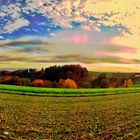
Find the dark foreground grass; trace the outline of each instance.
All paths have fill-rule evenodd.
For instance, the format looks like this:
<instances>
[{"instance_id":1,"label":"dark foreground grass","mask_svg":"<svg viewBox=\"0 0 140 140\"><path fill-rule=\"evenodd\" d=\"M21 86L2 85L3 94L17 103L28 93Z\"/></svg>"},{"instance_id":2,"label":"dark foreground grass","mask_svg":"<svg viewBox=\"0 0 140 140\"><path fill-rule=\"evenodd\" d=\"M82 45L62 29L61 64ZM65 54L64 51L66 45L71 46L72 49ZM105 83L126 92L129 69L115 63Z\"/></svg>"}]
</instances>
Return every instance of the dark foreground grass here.
<instances>
[{"instance_id":1,"label":"dark foreground grass","mask_svg":"<svg viewBox=\"0 0 140 140\"><path fill-rule=\"evenodd\" d=\"M70 139L79 140L98 140L107 139L105 140L118 139L124 139L128 140L135 139L140 140L140 93L123 94L115 95L104 96L82 97L50 97L32 96L28 96L0 93L0 133L2 136L4 132L8 132L10 137L18 139L33 139L41 140L45 139L64 140Z\"/></svg>"}]
</instances>

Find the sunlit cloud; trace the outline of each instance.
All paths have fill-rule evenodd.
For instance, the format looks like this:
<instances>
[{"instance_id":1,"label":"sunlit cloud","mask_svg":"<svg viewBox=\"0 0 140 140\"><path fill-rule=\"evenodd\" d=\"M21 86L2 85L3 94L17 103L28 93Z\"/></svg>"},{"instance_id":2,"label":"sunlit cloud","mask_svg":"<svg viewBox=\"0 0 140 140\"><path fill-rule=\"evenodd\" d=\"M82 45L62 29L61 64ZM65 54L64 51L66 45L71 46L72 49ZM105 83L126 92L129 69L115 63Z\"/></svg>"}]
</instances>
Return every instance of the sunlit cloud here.
<instances>
[{"instance_id":1,"label":"sunlit cloud","mask_svg":"<svg viewBox=\"0 0 140 140\"><path fill-rule=\"evenodd\" d=\"M28 26L29 24L28 20L22 19L17 19L17 20L13 22L9 22L5 25L4 30L5 32L12 33L12 32L17 30L22 27Z\"/></svg>"},{"instance_id":2,"label":"sunlit cloud","mask_svg":"<svg viewBox=\"0 0 140 140\"><path fill-rule=\"evenodd\" d=\"M140 63L139 59L135 59L120 54L127 53L132 55L135 54L136 49L132 48L126 47L108 44L99 44L99 42L95 40L94 41L94 36L90 36L91 34L85 33L86 37L79 34L75 35L74 39L76 38L77 40L73 40L73 37L69 40L70 34L72 37L72 32L64 32L64 34L63 34L61 33L61 39L57 38L59 36L55 35L53 39L43 38L23 38L13 41L14 40L9 40L0 42L0 61L7 62L9 61L18 62L18 61L23 62L34 63L32 62L41 63L65 63L69 62L74 63L76 62L81 63L85 63L89 64L96 63L100 63L104 62L109 63L115 63L119 64L123 63L125 64ZM66 37L64 38L62 37L63 35ZM82 39L84 40L82 41L78 41Z\"/></svg>"},{"instance_id":3,"label":"sunlit cloud","mask_svg":"<svg viewBox=\"0 0 140 140\"><path fill-rule=\"evenodd\" d=\"M0 55L1 67L3 66L12 67L14 62L18 68L21 61L24 66L28 67L36 63L38 67L47 63L51 64L78 63L87 65L91 70L91 67L87 64L93 65L99 63L98 69L107 69L107 67L113 70L115 69L120 70L131 71L140 71L139 63L140 61L140 48L139 44L140 36L140 11L139 0L131 1L133 0L74 0L76 1L68 0L57 0L53 1L47 0L35 0L21 1L15 0L17 1L9 1L8 3L1 1L0 8ZM137 68L133 69L135 65Z\"/></svg>"}]
</instances>

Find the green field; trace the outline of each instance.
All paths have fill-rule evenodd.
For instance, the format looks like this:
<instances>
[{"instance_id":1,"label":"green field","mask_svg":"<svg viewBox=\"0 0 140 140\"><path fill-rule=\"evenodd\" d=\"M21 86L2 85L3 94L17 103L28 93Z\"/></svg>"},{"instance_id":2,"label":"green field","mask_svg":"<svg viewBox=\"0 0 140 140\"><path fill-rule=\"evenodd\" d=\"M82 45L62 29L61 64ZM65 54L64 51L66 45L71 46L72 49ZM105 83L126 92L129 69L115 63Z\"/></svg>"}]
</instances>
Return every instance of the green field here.
<instances>
[{"instance_id":1,"label":"green field","mask_svg":"<svg viewBox=\"0 0 140 140\"><path fill-rule=\"evenodd\" d=\"M0 85L0 92L7 93L27 95L40 96L85 96L102 95L114 94L131 93L140 92L140 87L128 88L101 88L85 89L72 89L56 88L43 88L33 87L23 86L7 85Z\"/></svg>"},{"instance_id":2,"label":"green field","mask_svg":"<svg viewBox=\"0 0 140 140\"><path fill-rule=\"evenodd\" d=\"M56 140L71 139L77 140L82 139L100 140L104 138L108 140L113 139L135 139L140 140L140 92L135 93L119 94L110 95L106 92L105 96L68 97L68 96L64 97L26 96L29 94L23 95L19 95L3 93L0 93L0 137L4 137L2 133L8 132L9 137L20 139L36 139L40 140L45 139L52 139ZM41 90L46 90L45 88ZM39 93L34 93L35 95Z\"/></svg>"}]
</instances>

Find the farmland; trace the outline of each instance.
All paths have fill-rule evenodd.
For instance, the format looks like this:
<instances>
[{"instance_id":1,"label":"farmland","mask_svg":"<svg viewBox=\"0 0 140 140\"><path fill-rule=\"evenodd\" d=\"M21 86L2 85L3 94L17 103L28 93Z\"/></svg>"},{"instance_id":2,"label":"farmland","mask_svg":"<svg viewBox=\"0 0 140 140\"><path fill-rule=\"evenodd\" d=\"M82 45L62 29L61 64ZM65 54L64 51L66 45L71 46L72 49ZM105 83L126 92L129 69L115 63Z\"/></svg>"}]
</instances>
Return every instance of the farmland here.
<instances>
[{"instance_id":1,"label":"farmland","mask_svg":"<svg viewBox=\"0 0 140 140\"><path fill-rule=\"evenodd\" d=\"M108 95L107 90L105 96L97 96L73 97L65 96L59 97L35 96L30 96L22 95L2 93L2 91L0 95L0 133L2 137L4 132L8 132L9 137L20 139L30 139L28 138L37 139L52 139L56 140L63 139L97 139L95 140L106 138L107 140L112 138L117 139L140 139L140 132L139 134L140 126L140 92L135 93L119 94L112 94ZM33 94L38 94L37 92ZM62 95L59 93L60 96Z\"/></svg>"},{"instance_id":2,"label":"farmland","mask_svg":"<svg viewBox=\"0 0 140 140\"><path fill-rule=\"evenodd\" d=\"M128 88L98 88L82 89L74 89L58 88L43 88L35 87L23 86L7 85L1 85L0 83L0 91L6 93L22 94L26 95L41 96L86 96L101 95L114 94L131 93L140 92L140 87Z\"/></svg>"}]
</instances>

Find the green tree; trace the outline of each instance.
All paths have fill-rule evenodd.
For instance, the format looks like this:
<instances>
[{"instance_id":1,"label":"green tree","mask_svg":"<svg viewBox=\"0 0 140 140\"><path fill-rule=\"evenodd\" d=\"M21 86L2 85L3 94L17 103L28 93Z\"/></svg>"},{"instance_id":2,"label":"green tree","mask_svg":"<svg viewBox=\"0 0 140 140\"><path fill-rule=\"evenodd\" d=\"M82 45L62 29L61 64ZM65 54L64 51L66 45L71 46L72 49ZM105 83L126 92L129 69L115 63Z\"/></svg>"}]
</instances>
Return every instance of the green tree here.
<instances>
[{"instance_id":1,"label":"green tree","mask_svg":"<svg viewBox=\"0 0 140 140\"><path fill-rule=\"evenodd\" d=\"M100 83L100 88L108 88L109 86L109 80L107 79L102 79Z\"/></svg>"}]
</instances>

